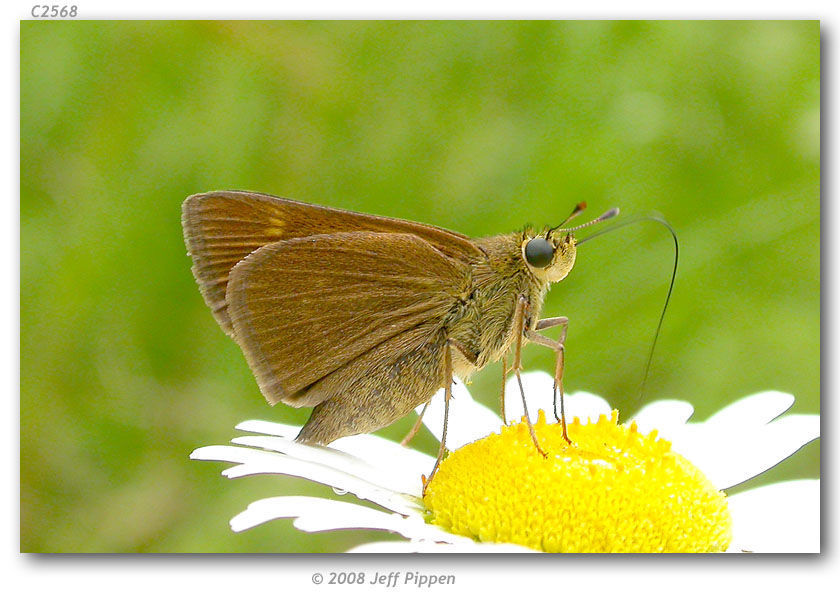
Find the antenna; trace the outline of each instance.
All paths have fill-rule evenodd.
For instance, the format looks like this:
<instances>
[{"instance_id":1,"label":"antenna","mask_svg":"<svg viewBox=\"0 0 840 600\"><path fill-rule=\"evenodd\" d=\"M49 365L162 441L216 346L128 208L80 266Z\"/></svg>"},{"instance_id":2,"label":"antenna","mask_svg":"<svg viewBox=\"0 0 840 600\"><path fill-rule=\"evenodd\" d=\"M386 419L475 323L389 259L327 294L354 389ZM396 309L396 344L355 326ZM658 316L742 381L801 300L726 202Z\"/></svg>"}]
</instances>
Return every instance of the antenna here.
<instances>
[{"instance_id":1,"label":"antenna","mask_svg":"<svg viewBox=\"0 0 840 600\"><path fill-rule=\"evenodd\" d=\"M574 217L581 213L586 204L581 202L576 208L571 215L558 226L550 229L547 235L556 231L565 232L571 232L579 230L601 222L616 216L619 214L619 208L616 207L609 210L600 216L586 223L570 228L562 228L562 226L568 222Z\"/></svg>"},{"instance_id":2,"label":"antenna","mask_svg":"<svg viewBox=\"0 0 840 600\"><path fill-rule=\"evenodd\" d=\"M572 220L584 211L587 207L586 202L579 202L575 207L571 213L558 227L561 227L566 224Z\"/></svg>"},{"instance_id":3,"label":"antenna","mask_svg":"<svg viewBox=\"0 0 840 600\"><path fill-rule=\"evenodd\" d=\"M654 221L664 226L670 233L674 242L674 264L669 287L646 363L644 374L639 393L639 402L643 397L651 366L655 348L658 341L667 309L669 305L673 290L678 266L679 252L679 246L676 232L663 216L657 213L634 216L627 221L609 227L595 233L577 242L577 246L602 235L620 228L643 221ZM603 220L609 211L594 221ZM618 209L614 209L616 215Z\"/></svg>"},{"instance_id":4,"label":"antenna","mask_svg":"<svg viewBox=\"0 0 840 600\"><path fill-rule=\"evenodd\" d=\"M619 214L619 208L616 207L609 210L598 217L586 223L570 228L563 228L559 230L562 232L571 232L582 229L601 222L614 217Z\"/></svg>"}]
</instances>

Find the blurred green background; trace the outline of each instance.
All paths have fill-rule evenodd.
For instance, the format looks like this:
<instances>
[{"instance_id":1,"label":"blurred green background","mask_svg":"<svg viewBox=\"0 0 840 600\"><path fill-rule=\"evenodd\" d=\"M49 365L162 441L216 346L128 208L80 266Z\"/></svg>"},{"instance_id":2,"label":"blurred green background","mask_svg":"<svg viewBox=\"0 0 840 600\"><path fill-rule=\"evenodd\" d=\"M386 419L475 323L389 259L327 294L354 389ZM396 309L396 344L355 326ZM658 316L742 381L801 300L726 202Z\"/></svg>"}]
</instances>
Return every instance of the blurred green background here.
<instances>
[{"instance_id":1,"label":"blurred green background","mask_svg":"<svg viewBox=\"0 0 840 600\"><path fill-rule=\"evenodd\" d=\"M227 521L254 499L283 494L333 495L313 483L275 476L229 481L219 476L223 464L188 461L192 448L230 440L235 424L250 417L303 424L308 411L266 405L237 346L220 331L193 282L180 228L180 203L191 193L227 188L256 190L321 204L427 222L476 236L512 231L527 224L557 224L577 202L588 201L591 217L615 205L626 215L656 209L678 230L682 252L679 276L648 384L647 399L676 398L691 401L701 419L746 394L773 388L796 394L795 412L820 412L820 31L818 22L21 22L21 550L44 552L174 552L340 551L363 541L397 536L351 532L306 535L283 520L233 535ZM664 229L646 223L621 230L582 247L574 272L550 292L544 314L570 317L566 388L600 393L629 416L639 407L636 395L670 275L673 244ZM812 443L776 469L744 485L819 475L819 442ZM472 391L477 400L496 408L500 370L496 364L477 376ZM527 348L526 368L551 370L553 358L545 348ZM431 454L437 443L425 430L414 443ZM410 418L383 431L398 440L410 426Z\"/></svg>"}]
</instances>

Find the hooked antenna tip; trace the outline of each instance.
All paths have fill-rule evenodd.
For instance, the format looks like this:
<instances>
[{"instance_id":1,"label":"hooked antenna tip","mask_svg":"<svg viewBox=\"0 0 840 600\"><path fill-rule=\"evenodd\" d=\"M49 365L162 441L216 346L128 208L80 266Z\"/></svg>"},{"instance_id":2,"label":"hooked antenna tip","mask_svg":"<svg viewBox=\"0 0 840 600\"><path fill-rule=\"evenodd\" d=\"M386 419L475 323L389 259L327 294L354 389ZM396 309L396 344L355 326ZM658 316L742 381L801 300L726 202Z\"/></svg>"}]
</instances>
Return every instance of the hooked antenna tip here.
<instances>
[{"instance_id":1,"label":"hooked antenna tip","mask_svg":"<svg viewBox=\"0 0 840 600\"><path fill-rule=\"evenodd\" d=\"M602 221L607 219L612 218L618 215L620 211L619 207L614 207L606 212L598 218L598 221Z\"/></svg>"}]
</instances>

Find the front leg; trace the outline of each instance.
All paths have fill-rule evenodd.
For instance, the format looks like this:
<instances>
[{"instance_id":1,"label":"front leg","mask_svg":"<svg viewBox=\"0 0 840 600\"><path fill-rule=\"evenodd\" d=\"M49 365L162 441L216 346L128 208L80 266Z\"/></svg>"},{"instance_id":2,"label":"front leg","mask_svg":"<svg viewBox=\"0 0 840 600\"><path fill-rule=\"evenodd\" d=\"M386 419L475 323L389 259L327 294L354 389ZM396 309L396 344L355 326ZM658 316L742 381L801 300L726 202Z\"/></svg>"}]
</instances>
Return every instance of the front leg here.
<instances>
[{"instance_id":1,"label":"front leg","mask_svg":"<svg viewBox=\"0 0 840 600\"><path fill-rule=\"evenodd\" d=\"M565 358L565 348L564 344L566 337L568 325L568 318L563 317L539 320L532 330L527 330L523 333L530 341L555 350L556 356L553 396L555 418L561 423L563 436L566 441L571 444L567 431L564 407L564 401L563 378ZM562 327L561 332L557 341L551 339L536 332L536 331L557 326ZM557 415L557 396L558 388L560 393L560 416Z\"/></svg>"}]
</instances>

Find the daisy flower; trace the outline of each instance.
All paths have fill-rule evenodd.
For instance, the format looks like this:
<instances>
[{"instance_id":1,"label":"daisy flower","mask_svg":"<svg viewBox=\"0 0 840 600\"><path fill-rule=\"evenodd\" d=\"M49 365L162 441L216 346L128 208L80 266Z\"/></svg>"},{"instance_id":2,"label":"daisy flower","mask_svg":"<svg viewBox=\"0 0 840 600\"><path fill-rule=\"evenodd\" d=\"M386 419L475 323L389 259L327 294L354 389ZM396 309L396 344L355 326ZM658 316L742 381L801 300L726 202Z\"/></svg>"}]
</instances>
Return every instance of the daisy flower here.
<instances>
[{"instance_id":1,"label":"daisy flower","mask_svg":"<svg viewBox=\"0 0 840 600\"><path fill-rule=\"evenodd\" d=\"M377 507L364 506L343 500L300 496L283 496L257 500L229 522L237 533L277 518L293 518L295 527L308 533L350 528L382 530L400 534L407 540L362 544L350 552L743 552L819 552L819 480L786 481L727 496L724 491L773 467L819 435L819 415L781 415L793 405L792 395L767 391L738 400L703 422L688 422L694 410L688 402L667 400L650 403L624 425L605 400L584 391L565 395L570 445L563 440L560 425L546 423L545 414L552 415L552 378L543 372L522 375L531 420L547 458L537 453L524 420L516 380L508 381L505 425L497 414L474 401L460 381L453 388L447 436L448 453L423 496L421 475L430 473L436 458L374 435L360 435L336 440L328 448L296 444L297 427L263 421L245 421L236 428L249 434L232 440L233 446L219 445L195 449L190 458L236 463L222 473L229 478L258 474L275 474L300 477L332 487L340 498L349 493ZM424 415L423 422L439 440L443 421L442 389Z\"/></svg>"}]
</instances>

